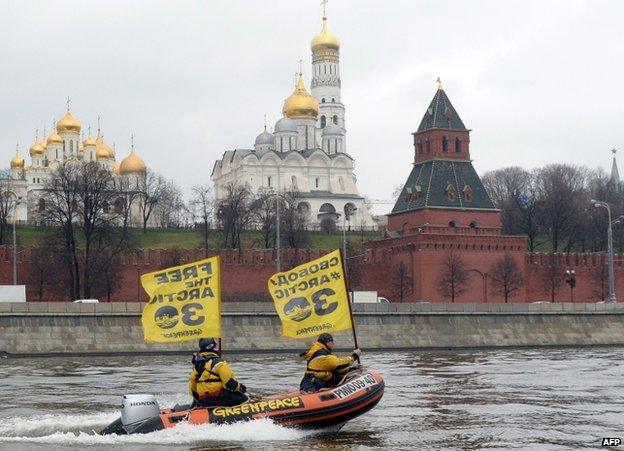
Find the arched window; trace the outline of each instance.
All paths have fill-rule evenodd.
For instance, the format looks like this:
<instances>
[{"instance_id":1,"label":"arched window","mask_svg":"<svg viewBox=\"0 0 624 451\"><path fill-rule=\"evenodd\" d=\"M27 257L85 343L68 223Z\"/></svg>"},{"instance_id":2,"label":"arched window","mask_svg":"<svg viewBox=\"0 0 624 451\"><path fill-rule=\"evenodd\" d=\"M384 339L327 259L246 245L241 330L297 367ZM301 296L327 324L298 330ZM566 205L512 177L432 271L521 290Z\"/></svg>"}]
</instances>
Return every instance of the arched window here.
<instances>
[{"instance_id":1,"label":"arched window","mask_svg":"<svg viewBox=\"0 0 624 451\"><path fill-rule=\"evenodd\" d=\"M268 176L267 179L268 187L271 187L271 176Z\"/></svg>"},{"instance_id":2,"label":"arched window","mask_svg":"<svg viewBox=\"0 0 624 451\"><path fill-rule=\"evenodd\" d=\"M322 98L322 103L325 103L325 98Z\"/></svg>"},{"instance_id":3,"label":"arched window","mask_svg":"<svg viewBox=\"0 0 624 451\"><path fill-rule=\"evenodd\" d=\"M426 153L429 154L431 149L430 148L430 142L427 138L425 142Z\"/></svg>"},{"instance_id":4,"label":"arched window","mask_svg":"<svg viewBox=\"0 0 624 451\"><path fill-rule=\"evenodd\" d=\"M122 214L124 210L125 204L124 198L120 197L116 199L114 203L114 212L117 214Z\"/></svg>"},{"instance_id":5,"label":"arched window","mask_svg":"<svg viewBox=\"0 0 624 451\"><path fill-rule=\"evenodd\" d=\"M334 115L332 119L334 125L337 125L338 123L338 116L336 115Z\"/></svg>"},{"instance_id":6,"label":"arched window","mask_svg":"<svg viewBox=\"0 0 624 451\"><path fill-rule=\"evenodd\" d=\"M339 178L339 184L341 191L345 191L345 187L343 178L341 175Z\"/></svg>"},{"instance_id":7,"label":"arched window","mask_svg":"<svg viewBox=\"0 0 624 451\"><path fill-rule=\"evenodd\" d=\"M443 152L447 152L448 150L448 145L449 141L447 137L445 136L444 135L442 142L442 148Z\"/></svg>"},{"instance_id":8,"label":"arched window","mask_svg":"<svg viewBox=\"0 0 624 451\"><path fill-rule=\"evenodd\" d=\"M456 228L456 222L454 221L450 221L448 224L449 227L452 228Z\"/></svg>"},{"instance_id":9,"label":"arched window","mask_svg":"<svg viewBox=\"0 0 624 451\"><path fill-rule=\"evenodd\" d=\"M329 203L325 203L320 207L319 211L322 213L335 213L336 211L335 207L331 204Z\"/></svg>"},{"instance_id":10,"label":"arched window","mask_svg":"<svg viewBox=\"0 0 624 451\"><path fill-rule=\"evenodd\" d=\"M461 141L459 137L456 137L455 142L455 152L457 152L457 153L461 152Z\"/></svg>"},{"instance_id":11,"label":"arched window","mask_svg":"<svg viewBox=\"0 0 624 451\"><path fill-rule=\"evenodd\" d=\"M423 149L422 142L420 141L418 141L417 146L418 153L421 154L423 153Z\"/></svg>"},{"instance_id":12,"label":"arched window","mask_svg":"<svg viewBox=\"0 0 624 451\"><path fill-rule=\"evenodd\" d=\"M293 190L297 191L298 189L297 177L294 175L291 176L291 181Z\"/></svg>"},{"instance_id":13,"label":"arched window","mask_svg":"<svg viewBox=\"0 0 624 451\"><path fill-rule=\"evenodd\" d=\"M326 118L323 114L320 119L320 124L321 128L325 128L326 124Z\"/></svg>"},{"instance_id":14,"label":"arched window","mask_svg":"<svg viewBox=\"0 0 624 451\"><path fill-rule=\"evenodd\" d=\"M332 103L335 103L335 98L332 98Z\"/></svg>"},{"instance_id":15,"label":"arched window","mask_svg":"<svg viewBox=\"0 0 624 451\"><path fill-rule=\"evenodd\" d=\"M63 140L63 152L65 152L66 148L66 142L67 141ZM58 152L57 153L58 155ZM58 159L58 156L57 157Z\"/></svg>"}]
</instances>

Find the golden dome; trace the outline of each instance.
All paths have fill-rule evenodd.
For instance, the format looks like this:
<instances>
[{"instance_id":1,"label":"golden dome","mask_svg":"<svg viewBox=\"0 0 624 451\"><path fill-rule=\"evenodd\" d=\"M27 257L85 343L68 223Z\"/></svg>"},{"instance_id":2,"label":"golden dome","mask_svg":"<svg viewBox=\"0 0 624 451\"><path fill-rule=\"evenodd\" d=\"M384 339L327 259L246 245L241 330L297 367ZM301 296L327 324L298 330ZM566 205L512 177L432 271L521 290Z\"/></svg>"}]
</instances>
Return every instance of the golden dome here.
<instances>
[{"instance_id":1,"label":"golden dome","mask_svg":"<svg viewBox=\"0 0 624 451\"><path fill-rule=\"evenodd\" d=\"M105 143L104 139L104 135L98 131L97 137L95 141L96 147L96 157L98 160L103 159L115 159L115 154L113 150L109 145Z\"/></svg>"},{"instance_id":2,"label":"golden dome","mask_svg":"<svg viewBox=\"0 0 624 451\"><path fill-rule=\"evenodd\" d=\"M18 154L20 153L16 153L16 155L11 159L10 164L11 169L23 169L24 165L24 159Z\"/></svg>"},{"instance_id":3,"label":"golden dome","mask_svg":"<svg viewBox=\"0 0 624 451\"><path fill-rule=\"evenodd\" d=\"M31 156L37 156L45 154L43 153L45 152L41 142L35 142L31 148L30 148L29 152Z\"/></svg>"},{"instance_id":4,"label":"golden dome","mask_svg":"<svg viewBox=\"0 0 624 451\"><path fill-rule=\"evenodd\" d=\"M53 134L47 138L47 144L61 144L63 143L63 139L56 133Z\"/></svg>"},{"instance_id":5,"label":"golden dome","mask_svg":"<svg viewBox=\"0 0 624 451\"><path fill-rule=\"evenodd\" d=\"M119 167L119 174L145 173L146 169L146 166L144 162L135 152L134 145L131 149L130 155L123 159Z\"/></svg>"},{"instance_id":6,"label":"golden dome","mask_svg":"<svg viewBox=\"0 0 624 451\"><path fill-rule=\"evenodd\" d=\"M47 149L47 144L45 138L43 141L39 142L40 146L45 150Z\"/></svg>"},{"instance_id":7,"label":"golden dome","mask_svg":"<svg viewBox=\"0 0 624 451\"><path fill-rule=\"evenodd\" d=\"M117 161L114 167L114 174L119 174L120 168L120 163L118 162Z\"/></svg>"},{"instance_id":8,"label":"golden dome","mask_svg":"<svg viewBox=\"0 0 624 451\"><path fill-rule=\"evenodd\" d=\"M326 49L339 50L340 46L340 42L339 38L328 30L327 23L327 17L323 17L323 24L321 32L314 37L311 42L311 49L314 53L319 50Z\"/></svg>"},{"instance_id":9,"label":"golden dome","mask_svg":"<svg viewBox=\"0 0 624 451\"><path fill-rule=\"evenodd\" d=\"M74 118L69 109L63 118L57 122L56 127L57 132L74 132L79 133L81 128L80 122Z\"/></svg>"},{"instance_id":10,"label":"golden dome","mask_svg":"<svg viewBox=\"0 0 624 451\"><path fill-rule=\"evenodd\" d=\"M295 89L292 95L285 100L283 108L283 114L290 118L316 118L318 114L319 106L317 101L309 94L304 85L302 75L300 72L298 76Z\"/></svg>"},{"instance_id":11,"label":"golden dome","mask_svg":"<svg viewBox=\"0 0 624 451\"><path fill-rule=\"evenodd\" d=\"M89 136L84 140L83 144L82 142L83 147L96 146L97 146L97 144L95 140L90 136Z\"/></svg>"}]
</instances>

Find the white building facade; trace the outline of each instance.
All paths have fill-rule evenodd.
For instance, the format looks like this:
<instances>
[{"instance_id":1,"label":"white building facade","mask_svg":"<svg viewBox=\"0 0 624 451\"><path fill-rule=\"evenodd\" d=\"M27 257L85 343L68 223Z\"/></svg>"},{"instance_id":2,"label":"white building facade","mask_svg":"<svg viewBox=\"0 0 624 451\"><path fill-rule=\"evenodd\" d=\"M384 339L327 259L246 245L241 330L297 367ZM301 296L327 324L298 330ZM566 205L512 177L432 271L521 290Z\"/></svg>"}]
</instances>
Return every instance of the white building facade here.
<instances>
[{"instance_id":1,"label":"white building facade","mask_svg":"<svg viewBox=\"0 0 624 451\"><path fill-rule=\"evenodd\" d=\"M42 196L45 184L55 169L68 161L87 162L96 161L114 173L114 180L127 180L126 186L136 186L147 170L144 161L137 155L133 145L128 156L118 163L114 151L106 142L100 127L95 138L89 136L81 141L81 124L72 114L68 106L65 116L54 125L55 132L41 141L37 137L29 150L30 164L28 165L17 148L15 155L10 162L10 178L3 180L3 189L8 189L8 196L12 198L16 205L15 218L19 223L38 224L45 205ZM134 225L142 225L137 206L131 206L131 220Z\"/></svg>"},{"instance_id":2,"label":"white building facade","mask_svg":"<svg viewBox=\"0 0 624 451\"><path fill-rule=\"evenodd\" d=\"M229 150L215 164L211 175L217 202L225 195L227 186L231 184L247 184L255 194L263 189L283 193L287 192L296 195L298 211L306 216L312 228L332 229L345 227L352 228L374 228L375 224L363 197L358 193L354 171L354 159L347 153L346 142L345 108L341 101L341 86L339 62L340 40L328 30L327 18L324 14L322 30L311 42L312 58L312 71L311 94L306 90L302 73L298 74L294 91L284 102L282 110L283 117L277 121L271 134L265 125L263 132L256 137L253 148Z\"/></svg>"}]
</instances>

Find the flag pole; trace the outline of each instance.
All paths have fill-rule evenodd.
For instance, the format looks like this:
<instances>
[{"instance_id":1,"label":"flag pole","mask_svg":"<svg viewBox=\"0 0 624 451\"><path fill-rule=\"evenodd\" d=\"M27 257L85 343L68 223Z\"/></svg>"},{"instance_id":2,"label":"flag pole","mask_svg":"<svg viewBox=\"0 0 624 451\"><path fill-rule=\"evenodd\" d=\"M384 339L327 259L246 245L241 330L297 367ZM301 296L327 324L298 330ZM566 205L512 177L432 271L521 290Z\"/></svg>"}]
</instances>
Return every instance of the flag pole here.
<instances>
[{"instance_id":1,"label":"flag pole","mask_svg":"<svg viewBox=\"0 0 624 451\"><path fill-rule=\"evenodd\" d=\"M346 268L346 264L343 252L341 248L340 251L341 259L344 278L345 286L347 293L347 300L352 327L352 330L355 348L359 348L357 340L356 331L351 302L351 299L349 295L350 291L348 280L348 276ZM358 360L359 362L359 357Z\"/></svg>"}]
</instances>

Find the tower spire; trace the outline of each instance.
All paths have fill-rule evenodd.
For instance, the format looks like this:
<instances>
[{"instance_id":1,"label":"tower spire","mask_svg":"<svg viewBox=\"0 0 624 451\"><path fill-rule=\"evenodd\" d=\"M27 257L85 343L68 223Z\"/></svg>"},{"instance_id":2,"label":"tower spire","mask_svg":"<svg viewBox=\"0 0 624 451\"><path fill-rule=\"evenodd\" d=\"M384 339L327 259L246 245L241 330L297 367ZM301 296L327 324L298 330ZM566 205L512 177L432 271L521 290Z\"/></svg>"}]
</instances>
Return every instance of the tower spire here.
<instances>
[{"instance_id":1,"label":"tower spire","mask_svg":"<svg viewBox=\"0 0 624 451\"><path fill-rule=\"evenodd\" d=\"M611 169L610 180L616 183L620 183L620 178L616 160L616 156L617 150L616 148L612 148L611 151L613 155L612 167Z\"/></svg>"},{"instance_id":2,"label":"tower spire","mask_svg":"<svg viewBox=\"0 0 624 451\"><path fill-rule=\"evenodd\" d=\"M438 75L437 80L437 89L439 90L443 90L443 87L442 82L440 77Z\"/></svg>"}]
</instances>

